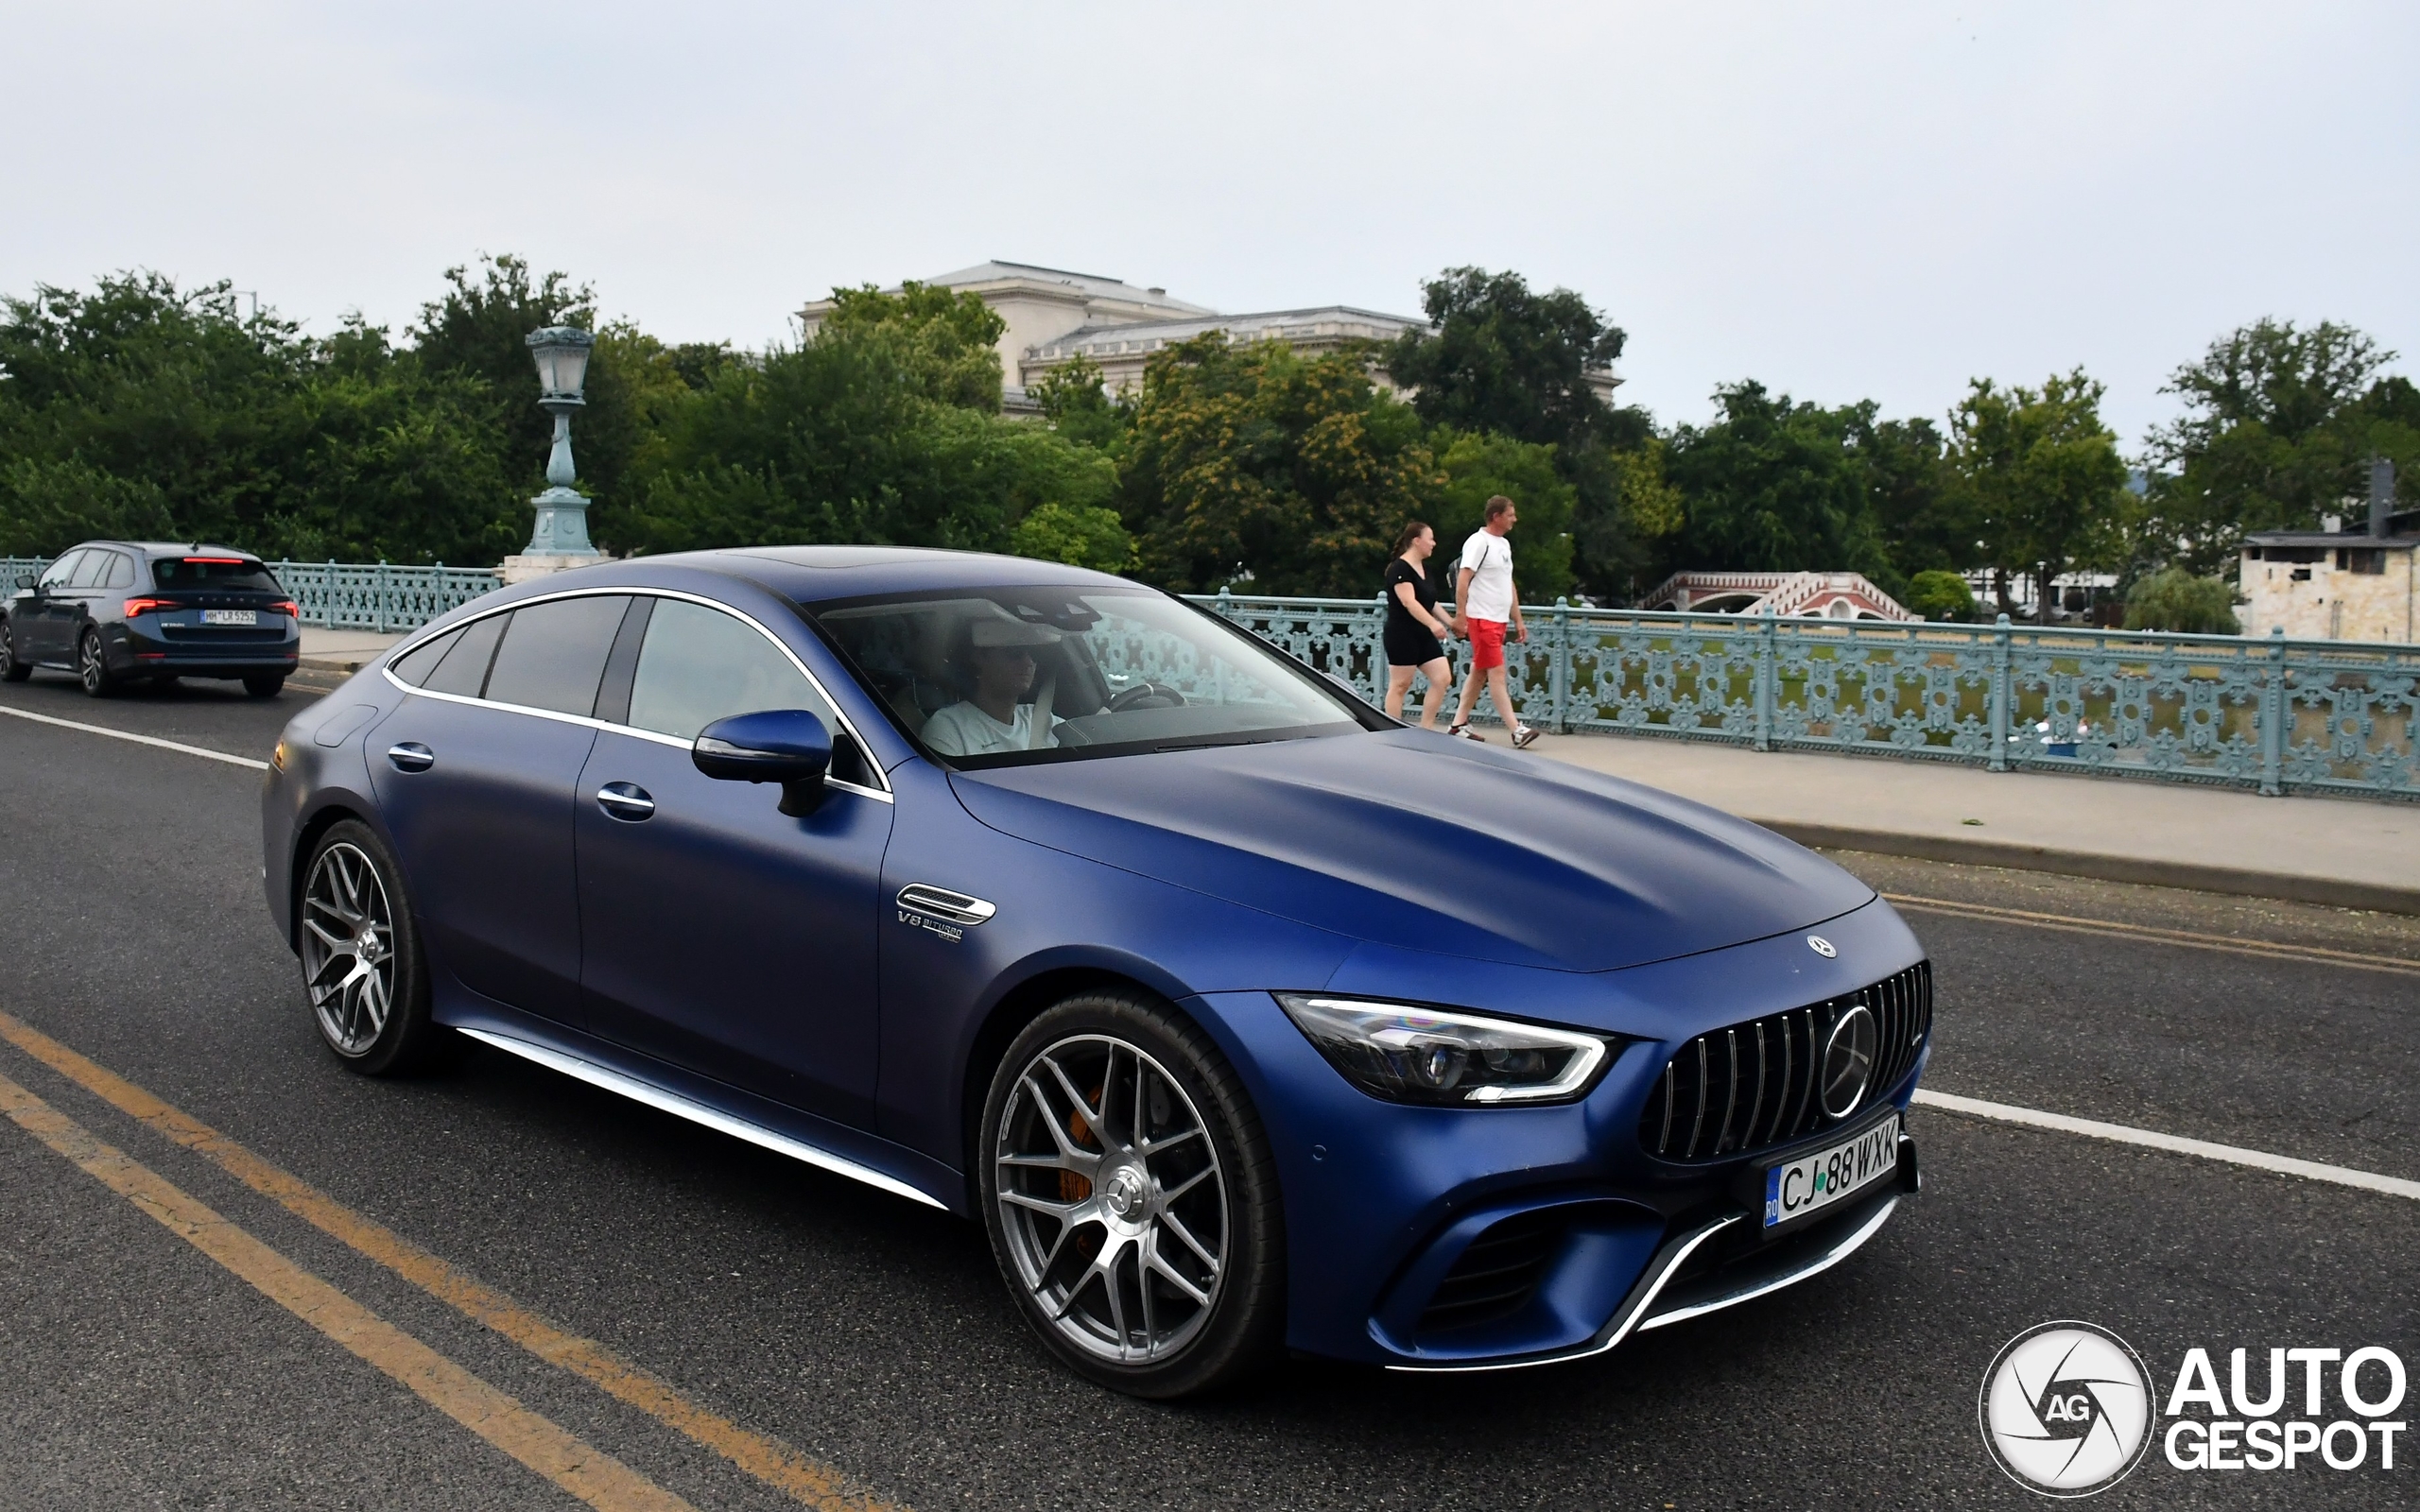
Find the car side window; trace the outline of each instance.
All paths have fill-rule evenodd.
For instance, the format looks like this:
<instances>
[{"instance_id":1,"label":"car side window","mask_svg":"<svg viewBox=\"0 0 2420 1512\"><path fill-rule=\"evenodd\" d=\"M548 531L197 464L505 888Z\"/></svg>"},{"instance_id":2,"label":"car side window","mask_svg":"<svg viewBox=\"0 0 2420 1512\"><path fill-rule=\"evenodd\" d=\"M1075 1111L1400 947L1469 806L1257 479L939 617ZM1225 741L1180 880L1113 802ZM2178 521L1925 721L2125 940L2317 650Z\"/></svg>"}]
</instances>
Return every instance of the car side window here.
<instances>
[{"instance_id":1,"label":"car side window","mask_svg":"<svg viewBox=\"0 0 2420 1512\"><path fill-rule=\"evenodd\" d=\"M629 600L624 595L597 595L542 602L514 610L489 676L485 695L488 700L583 716L592 715L604 666Z\"/></svg>"},{"instance_id":2,"label":"car side window","mask_svg":"<svg viewBox=\"0 0 2420 1512\"><path fill-rule=\"evenodd\" d=\"M450 649L444 652L422 686L428 691L477 697L481 694L497 642L510 614L496 614L477 621L461 630Z\"/></svg>"},{"instance_id":3,"label":"car side window","mask_svg":"<svg viewBox=\"0 0 2420 1512\"><path fill-rule=\"evenodd\" d=\"M133 583L133 567L130 559L120 554L111 553L106 575L99 586L114 589L131 587Z\"/></svg>"},{"instance_id":4,"label":"car side window","mask_svg":"<svg viewBox=\"0 0 2420 1512\"><path fill-rule=\"evenodd\" d=\"M52 591L63 588L69 583L88 554L79 550L68 554L52 563L41 576L39 586L43 591Z\"/></svg>"},{"instance_id":5,"label":"car side window","mask_svg":"<svg viewBox=\"0 0 2420 1512\"><path fill-rule=\"evenodd\" d=\"M459 627L424 643L392 662L388 670L397 679L415 687L421 686L463 633Z\"/></svg>"},{"instance_id":6,"label":"car side window","mask_svg":"<svg viewBox=\"0 0 2420 1512\"><path fill-rule=\"evenodd\" d=\"M758 630L731 614L682 600L659 599L649 620L634 673L628 721L632 727L691 740L707 725L729 715L770 710L802 709L817 713L837 736L840 728L832 709L780 648Z\"/></svg>"},{"instance_id":7,"label":"car side window","mask_svg":"<svg viewBox=\"0 0 2420 1512\"><path fill-rule=\"evenodd\" d=\"M86 551L83 560L78 563L75 576L69 586L73 589L84 589L97 586L108 571L113 553L95 549Z\"/></svg>"}]
</instances>

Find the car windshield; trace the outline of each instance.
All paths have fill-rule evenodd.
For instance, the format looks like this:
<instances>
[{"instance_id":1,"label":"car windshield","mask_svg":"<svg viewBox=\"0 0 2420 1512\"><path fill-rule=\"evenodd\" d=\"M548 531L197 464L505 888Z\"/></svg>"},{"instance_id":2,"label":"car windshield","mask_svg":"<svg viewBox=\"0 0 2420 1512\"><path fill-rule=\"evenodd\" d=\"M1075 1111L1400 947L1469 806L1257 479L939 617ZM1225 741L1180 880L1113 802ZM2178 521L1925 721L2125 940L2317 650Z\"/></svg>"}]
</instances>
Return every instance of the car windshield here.
<instances>
[{"instance_id":1,"label":"car windshield","mask_svg":"<svg viewBox=\"0 0 2420 1512\"><path fill-rule=\"evenodd\" d=\"M870 690L925 749L954 766L977 768L1184 747L1319 737L1374 729L1375 717L1308 669L1213 616L1149 590L1021 588L951 591L836 605L810 610Z\"/></svg>"},{"instance_id":2,"label":"car windshield","mask_svg":"<svg viewBox=\"0 0 2420 1512\"><path fill-rule=\"evenodd\" d=\"M277 592L281 589L272 575L259 561L229 557L190 556L180 558L155 558L151 563L155 582L161 590L211 589Z\"/></svg>"}]
</instances>

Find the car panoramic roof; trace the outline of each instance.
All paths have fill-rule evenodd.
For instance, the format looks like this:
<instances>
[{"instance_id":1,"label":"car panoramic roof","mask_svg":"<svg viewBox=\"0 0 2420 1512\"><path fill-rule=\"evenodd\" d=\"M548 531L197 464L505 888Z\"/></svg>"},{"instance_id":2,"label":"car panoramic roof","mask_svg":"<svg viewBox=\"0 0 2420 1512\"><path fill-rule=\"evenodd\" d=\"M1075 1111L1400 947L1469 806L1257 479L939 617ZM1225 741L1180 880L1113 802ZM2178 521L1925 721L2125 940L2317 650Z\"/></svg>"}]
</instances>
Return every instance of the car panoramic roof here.
<instances>
[{"instance_id":1,"label":"car panoramic roof","mask_svg":"<svg viewBox=\"0 0 2420 1512\"><path fill-rule=\"evenodd\" d=\"M859 546L820 547L735 548L640 560L683 564L755 580L800 603L935 590L1036 586L1133 587L1113 576L1039 559L990 554L926 549Z\"/></svg>"}]
</instances>

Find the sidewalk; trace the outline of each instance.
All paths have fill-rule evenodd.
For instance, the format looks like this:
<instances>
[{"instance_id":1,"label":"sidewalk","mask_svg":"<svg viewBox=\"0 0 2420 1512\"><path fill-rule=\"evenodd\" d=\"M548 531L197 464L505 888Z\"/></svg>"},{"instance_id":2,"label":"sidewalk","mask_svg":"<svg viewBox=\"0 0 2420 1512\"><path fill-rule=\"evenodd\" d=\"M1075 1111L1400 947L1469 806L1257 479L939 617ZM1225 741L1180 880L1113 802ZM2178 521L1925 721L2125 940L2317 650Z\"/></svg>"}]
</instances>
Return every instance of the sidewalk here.
<instances>
[{"instance_id":1,"label":"sidewalk","mask_svg":"<svg viewBox=\"0 0 2420 1512\"><path fill-rule=\"evenodd\" d=\"M349 675L404 638L402 634L320 628L305 627L301 630L300 669Z\"/></svg>"},{"instance_id":2,"label":"sidewalk","mask_svg":"<svg viewBox=\"0 0 2420 1512\"><path fill-rule=\"evenodd\" d=\"M1591 734L1542 737L1532 751L1664 789L1741 816L1808 845L2420 915L2420 805L2305 797L2286 798L2150 782L2037 773L1998 773L1946 764L1793 752L1773 754L1685 740Z\"/></svg>"}]
</instances>

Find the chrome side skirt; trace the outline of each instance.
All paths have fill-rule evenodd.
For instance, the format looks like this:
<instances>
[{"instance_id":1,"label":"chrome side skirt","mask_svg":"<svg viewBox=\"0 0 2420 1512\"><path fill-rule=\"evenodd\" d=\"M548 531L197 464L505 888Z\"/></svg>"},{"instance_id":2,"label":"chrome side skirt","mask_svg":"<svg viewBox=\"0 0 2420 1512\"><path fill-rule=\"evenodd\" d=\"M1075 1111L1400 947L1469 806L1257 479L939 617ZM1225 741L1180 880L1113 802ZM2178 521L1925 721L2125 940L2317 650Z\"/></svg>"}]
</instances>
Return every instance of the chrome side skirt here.
<instances>
[{"instance_id":1,"label":"chrome side skirt","mask_svg":"<svg viewBox=\"0 0 2420 1512\"><path fill-rule=\"evenodd\" d=\"M1754 1277L1743 1277L1719 1293L1691 1299L1676 1299L1671 1305L1651 1314L1636 1326L1641 1331L1663 1327L1749 1301L1815 1276L1840 1263L1877 1232L1894 1211L1900 1197L1893 1194L1866 1221L1824 1249L1781 1270Z\"/></svg>"},{"instance_id":2,"label":"chrome side skirt","mask_svg":"<svg viewBox=\"0 0 2420 1512\"><path fill-rule=\"evenodd\" d=\"M673 1115L821 1169L945 1211L945 1205L919 1189L877 1170L595 1063L543 1045L483 1029L460 1027L458 1032L500 1050Z\"/></svg>"}]
</instances>

